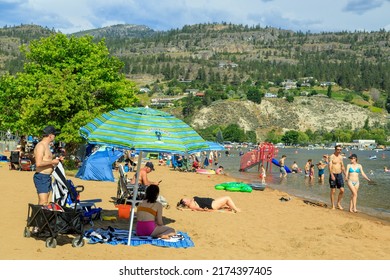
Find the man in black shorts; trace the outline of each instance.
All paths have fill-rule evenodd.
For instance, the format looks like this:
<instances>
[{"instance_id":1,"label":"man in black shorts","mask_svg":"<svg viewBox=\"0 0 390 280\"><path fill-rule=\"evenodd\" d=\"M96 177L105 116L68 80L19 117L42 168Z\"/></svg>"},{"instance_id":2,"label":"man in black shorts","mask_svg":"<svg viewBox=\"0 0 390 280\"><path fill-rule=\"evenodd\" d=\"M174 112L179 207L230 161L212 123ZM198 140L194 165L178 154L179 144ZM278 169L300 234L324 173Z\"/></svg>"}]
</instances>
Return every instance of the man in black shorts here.
<instances>
[{"instance_id":1,"label":"man in black shorts","mask_svg":"<svg viewBox=\"0 0 390 280\"><path fill-rule=\"evenodd\" d=\"M329 158L329 165L328 163L330 177L329 178L329 182L331 190L330 195L331 203L332 205L332 209L335 209L334 197L335 191L336 193L336 188L339 189L339 193L337 201L337 208L342 210L341 202L344 194L344 185L343 172L345 176L345 170L341 153L342 149L340 144L335 146L335 151Z\"/></svg>"}]
</instances>

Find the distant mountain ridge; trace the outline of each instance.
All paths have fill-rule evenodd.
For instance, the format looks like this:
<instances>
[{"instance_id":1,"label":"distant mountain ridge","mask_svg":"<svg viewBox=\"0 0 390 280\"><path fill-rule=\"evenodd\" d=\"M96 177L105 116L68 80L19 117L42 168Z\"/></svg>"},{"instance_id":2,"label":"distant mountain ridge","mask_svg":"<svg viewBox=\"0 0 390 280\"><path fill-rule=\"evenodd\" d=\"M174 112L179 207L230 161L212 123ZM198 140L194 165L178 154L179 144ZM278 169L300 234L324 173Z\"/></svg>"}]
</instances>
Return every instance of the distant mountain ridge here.
<instances>
[{"instance_id":1,"label":"distant mountain ridge","mask_svg":"<svg viewBox=\"0 0 390 280\"><path fill-rule=\"evenodd\" d=\"M128 24L116 24L118 25L106 26L108 27L99 28L77 32L70 34L76 36L80 37L81 36L90 35L96 38L141 38L149 37L157 33L152 29L144 25Z\"/></svg>"}]
</instances>

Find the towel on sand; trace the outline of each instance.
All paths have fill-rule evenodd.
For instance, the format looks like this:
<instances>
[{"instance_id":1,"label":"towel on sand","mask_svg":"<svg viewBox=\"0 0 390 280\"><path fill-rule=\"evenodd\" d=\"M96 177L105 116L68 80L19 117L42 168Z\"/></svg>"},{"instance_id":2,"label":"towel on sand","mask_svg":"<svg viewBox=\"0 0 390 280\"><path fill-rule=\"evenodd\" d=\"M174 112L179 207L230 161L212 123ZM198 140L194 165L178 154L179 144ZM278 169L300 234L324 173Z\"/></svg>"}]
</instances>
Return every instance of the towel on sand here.
<instances>
[{"instance_id":1,"label":"towel on sand","mask_svg":"<svg viewBox=\"0 0 390 280\"><path fill-rule=\"evenodd\" d=\"M147 244L163 247L184 248L194 247L194 243L188 235L187 233L181 232L177 232L177 234L169 239L163 239L155 238L148 236L136 236L133 231L130 244L133 246L137 246ZM89 244L101 243L105 243L113 245L122 244L127 245L128 239L128 235L129 231L121 229L114 228L109 226L107 229L100 228L87 230L84 234L84 237L88 239Z\"/></svg>"}]
</instances>

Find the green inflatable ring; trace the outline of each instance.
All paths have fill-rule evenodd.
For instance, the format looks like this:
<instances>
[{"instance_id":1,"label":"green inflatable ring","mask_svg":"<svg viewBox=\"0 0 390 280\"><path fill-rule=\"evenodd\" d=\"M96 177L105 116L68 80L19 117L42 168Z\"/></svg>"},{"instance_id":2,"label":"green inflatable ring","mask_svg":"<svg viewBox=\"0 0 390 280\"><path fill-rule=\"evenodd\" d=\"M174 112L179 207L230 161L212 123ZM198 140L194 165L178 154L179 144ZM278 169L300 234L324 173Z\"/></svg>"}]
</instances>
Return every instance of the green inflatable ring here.
<instances>
[{"instance_id":1,"label":"green inflatable ring","mask_svg":"<svg viewBox=\"0 0 390 280\"><path fill-rule=\"evenodd\" d=\"M227 183L222 183L215 186L215 189L219 190L223 190L234 192L252 192L252 187L249 185L245 183L239 182L225 182Z\"/></svg>"},{"instance_id":2,"label":"green inflatable ring","mask_svg":"<svg viewBox=\"0 0 390 280\"><path fill-rule=\"evenodd\" d=\"M215 186L215 189L218 190L225 190L225 186L224 186L220 184L219 184Z\"/></svg>"}]
</instances>

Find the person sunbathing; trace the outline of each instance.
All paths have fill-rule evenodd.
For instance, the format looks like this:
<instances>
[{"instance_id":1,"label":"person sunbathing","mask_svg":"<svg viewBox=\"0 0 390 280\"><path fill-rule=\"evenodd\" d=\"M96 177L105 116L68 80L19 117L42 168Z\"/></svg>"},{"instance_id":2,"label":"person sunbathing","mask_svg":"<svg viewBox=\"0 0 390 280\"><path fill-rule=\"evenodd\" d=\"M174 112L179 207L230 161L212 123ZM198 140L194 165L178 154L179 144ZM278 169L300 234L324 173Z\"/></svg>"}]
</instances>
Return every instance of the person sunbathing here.
<instances>
[{"instance_id":1,"label":"person sunbathing","mask_svg":"<svg viewBox=\"0 0 390 280\"><path fill-rule=\"evenodd\" d=\"M184 208L188 208L194 211L213 211L223 209L227 209L231 210L235 212L240 212L242 211L238 208L236 206L232 199L228 196L220 197L215 199L195 196L192 198L182 198L177 204L178 209Z\"/></svg>"},{"instance_id":2,"label":"person sunbathing","mask_svg":"<svg viewBox=\"0 0 390 280\"><path fill-rule=\"evenodd\" d=\"M158 185L152 184L146 187L145 198L137 207L137 216L136 231L136 235L141 236L148 236L157 237L163 239L168 239L172 236L177 235L174 229L163 224L162 216L162 212L163 206L157 199L159 195L159 189Z\"/></svg>"}]
</instances>

